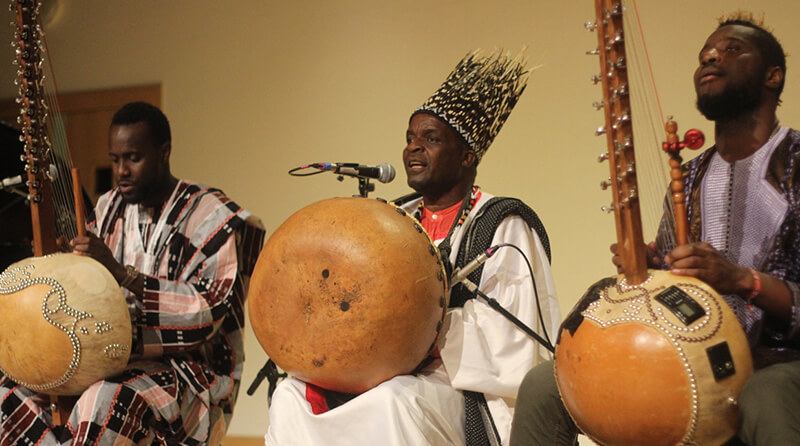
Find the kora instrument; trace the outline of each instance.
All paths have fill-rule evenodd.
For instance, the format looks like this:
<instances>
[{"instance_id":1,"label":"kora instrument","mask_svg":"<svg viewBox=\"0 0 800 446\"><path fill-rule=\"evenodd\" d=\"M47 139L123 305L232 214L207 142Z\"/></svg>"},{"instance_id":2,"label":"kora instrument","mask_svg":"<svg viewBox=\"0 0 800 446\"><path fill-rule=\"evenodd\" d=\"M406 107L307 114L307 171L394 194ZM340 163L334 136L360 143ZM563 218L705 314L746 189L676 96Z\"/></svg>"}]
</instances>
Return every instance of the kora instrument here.
<instances>
[{"instance_id":1,"label":"kora instrument","mask_svg":"<svg viewBox=\"0 0 800 446\"><path fill-rule=\"evenodd\" d=\"M586 26L597 32L601 74L595 79L603 84L605 124L596 134L606 136L608 152L600 158L609 162L611 177L604 185L612 188L613 204L607 209L614 212L622 275L601 281L593 285L562 324L555 355L555 378L563 402L578 427L597 443L612 446L720 445L733 436L738 428L738 395L752 372L752 360L747 339L737 319L728 305L712 288L698 280L661 271L648 270L646 248L643 240L635 162L630 99L631 92L626 67L630 62L626 55L623 21L624 9L620 0L595 0L596 22ZM676 202L683 203L683 186L672 185ZM677 234L677 240L686 240L685 235ZM680 171L672 180L681 178Z\"/></svg>"}]
</instances>

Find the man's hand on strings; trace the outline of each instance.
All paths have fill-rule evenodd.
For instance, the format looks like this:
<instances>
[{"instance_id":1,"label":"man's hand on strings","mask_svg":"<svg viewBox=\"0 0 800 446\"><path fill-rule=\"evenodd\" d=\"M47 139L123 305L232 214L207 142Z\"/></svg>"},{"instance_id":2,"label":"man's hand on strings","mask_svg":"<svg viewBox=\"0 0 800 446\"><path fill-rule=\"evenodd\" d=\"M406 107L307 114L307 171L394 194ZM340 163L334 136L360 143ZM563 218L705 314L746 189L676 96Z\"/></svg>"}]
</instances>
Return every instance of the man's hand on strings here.
<instances>
[{"instance_id":1,"label":"man's hand on strings","mask_svg":"<svg viewBox=\"0 0 800 446\"><path fill-rule=\"evenodd\" d=\"M71 252L71 247L69 241L65 236L61 235L59 235L56 239L56 245L57 249L61 252L67 252L65 253Z\"/></svg>"},{"instance_id":2,"label":"man's hand on strings","mask_svg":"<svg viewBox=\"0 0 800 446\"><path fill-rule=\"evenodd\" d=\"M113 254L104 241L92 233L88 232L86 236L76 236L70 243L73 253L77 255L87 256L96 260L106 267L119 282L127 275L125 267L114 258Z\"/></svg>"},{"instance_id":3,"label":"man's hand on strings","mask_svg":"<svg viewBox=\"0 0 800 446\"><path fill-rule=\"evenodd\" d=\"M655 269L661 269L664 265L664 260L658 255L656 243L655 242L651 242L646 245L647 264L648 268ZM617 268L617 273L622 273L621 264L621 258L618 249L618 245L615 243L610 246L610 250L613 254L612 258L612 262Z\"/></svg>"},{"instance_id":4,"label":"man's hand on strings","mask_svg":"<svg viewBox=\"0 0 800 446\"><path fill-rule=\"evenodd\" d=\"M664 259L674 274L694 277L701 280L709 285L720 294L743 294L748 290L747 284L751 281L751 274L748 269L727 260L724 255L705 242L700 242L683 245L675 248Z\"/></svg>"}]
</instances>

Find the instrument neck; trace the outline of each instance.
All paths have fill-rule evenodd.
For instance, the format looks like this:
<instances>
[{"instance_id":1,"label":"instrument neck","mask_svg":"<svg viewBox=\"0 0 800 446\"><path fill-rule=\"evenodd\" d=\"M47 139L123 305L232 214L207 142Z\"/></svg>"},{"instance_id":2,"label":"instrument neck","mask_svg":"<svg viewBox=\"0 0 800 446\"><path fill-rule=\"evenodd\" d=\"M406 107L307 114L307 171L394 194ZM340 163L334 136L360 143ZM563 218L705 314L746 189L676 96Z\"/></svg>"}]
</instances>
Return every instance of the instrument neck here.
<instances>
[{"instance_id":1,"label":"instrument neck","mask_svg":"<svg viewBox=\"0 0 800 446\"><path fill-rule=\"evenodd\" d=\"M633 137L630 98L630 88L627 75L627 61L624 42L623 21L623 9L619 0L596 0L598 52L602 69L607 71L598 76L602 82L604 98L605 126L599 133L604 133L607 138L608 155L607 159L610 166L610 183L613 194L612 208L614 212L617 232L618 250L621 260L621 267L628 282L632 284L642 283L648 277L645 247L642 234L642 227L633 144Z\"/></svg>"}]
</instances>

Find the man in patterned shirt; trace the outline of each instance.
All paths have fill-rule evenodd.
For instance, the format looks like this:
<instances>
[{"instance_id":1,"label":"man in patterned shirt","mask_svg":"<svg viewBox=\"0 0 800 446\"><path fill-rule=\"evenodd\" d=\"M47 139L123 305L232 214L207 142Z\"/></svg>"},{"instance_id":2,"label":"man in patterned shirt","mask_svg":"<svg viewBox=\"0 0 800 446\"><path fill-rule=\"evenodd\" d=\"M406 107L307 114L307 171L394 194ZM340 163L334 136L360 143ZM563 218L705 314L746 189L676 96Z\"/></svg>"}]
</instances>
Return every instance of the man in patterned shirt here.
<instances>
[{"instance_id":1,"label":"man in patterned shirt","mask_svg":"<svg viewBox=\"0 0 800 446\"><path fill-rule=\"evenodd\" d=\"M243 348L244 304L247 282L265 234L256 218L226 197L221 191L175 178L170 172L171 135L168 120L159 109L145 102L125 104L113 117L109 132L109 152L118 187L100 197L89 225L92 234L71 241L74 254L90 256L104 265L124 289L133 324L133 344L130 362L123 373L92 384L78 399L65 426L52 426L46 399L4 377L0 381L2 395L2 445L26 442L46 444L148 444L153 440L170 444L204 444L220 440L232 414L242 370Z\"/></svg>"}]
</instances>

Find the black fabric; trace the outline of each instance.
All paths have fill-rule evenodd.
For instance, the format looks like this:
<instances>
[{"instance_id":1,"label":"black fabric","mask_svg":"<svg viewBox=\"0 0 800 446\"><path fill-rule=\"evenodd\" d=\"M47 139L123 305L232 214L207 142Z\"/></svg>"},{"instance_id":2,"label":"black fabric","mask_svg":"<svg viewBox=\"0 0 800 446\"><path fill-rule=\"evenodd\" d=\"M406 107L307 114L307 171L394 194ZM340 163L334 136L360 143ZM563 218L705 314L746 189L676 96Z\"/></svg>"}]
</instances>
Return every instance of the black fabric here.
<instances>
[{"instance_id":1,"label":"black fabric","mask_svg":"<svg viewBox=\"0 0 800 446\"><path fill-rule=\"evenodd\" d=\"M329 410L332 410L348 402L360 394L355 394L340 392L333 391L325 388L323 394L327 405Z\"/></svg>"},{"instance_id":2,"label":"black fabric","mask_svg":"<svg viewBox=\"0 0 800 446\"><path fill-rule=\"evenodd\" d=\"M570 332L574 337L575 332L584 320L582 313L593 302L597 301L600 297L600 292L605 289L610 287L616 284L616 277L609 277L600 280L589 287L570 312L564 319L561 325L556 343L560 342L561 332L565 330Z\"/></svg>"},{"instance_id":3,"label":"black fabric","mask_svg":"<svg viewBox=\"0 0 800 446\"><path fill-rule=\"evenodd\" d=\"M510 215L519 215L536 231L550 262L551 258L549 239L543 224L536 213L521 200L505 197L493 197L480 209L475 217L467 227L458 252L455 267L461 267L489 248L500 222ZM492 446L500 444L499 434L494 423L483 393L464 391L465 403L465 433L467 446ZM462 307L467 300L476 297L464 286L460 284L451 289L450 308ZM479 285L483 269L482 265L469 275L467 279Z\"/></svg>"},{"instance_id":4,"label":"black fabric","mask_svg":"<svg viewBox=\"0 0 800 446\"><path fill-rule=\"evenodd\" d=\"M510 215L517 215L524 219L536 232L544 248L549 262L551 258L549 239L545 228L535 211L520 200L506 197L492 197L478 212L476 216L465 229L465 234L462 240L456 260L455 267L460 268L489 248L497 228L501 221ZM449 308L462 307L467 300L476 297L465 286L458 284L451 291ZM468 275L468 279L475 284L479 284L483 269L483 264Z\"/></svg>"},{"instance_id":5,"label":"black fabric","mask_svg":"<svg viewBox=\"0 0 800 446\"><path fill-rule=\"evenodd\" d=\"M483 393L468 391L464 391L465 405L465 434L466 446L499 446L501 442L500 437L490 413L485 397Z\"/></svg>"},{"instance_id":6,"label":"black fabric","mask_svg":"<svg viewBox=\"0 0 800 446\"><path fill-rule=\"evenodd\" d=\"M418 192L414 192L407 194L392 200L392 203L398 206L402 206L407 203L422 197L422 194Z\"/></svg>"}]
</instances>

